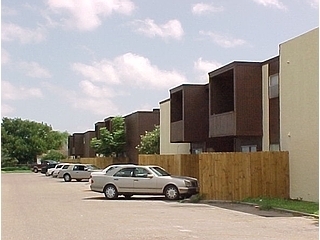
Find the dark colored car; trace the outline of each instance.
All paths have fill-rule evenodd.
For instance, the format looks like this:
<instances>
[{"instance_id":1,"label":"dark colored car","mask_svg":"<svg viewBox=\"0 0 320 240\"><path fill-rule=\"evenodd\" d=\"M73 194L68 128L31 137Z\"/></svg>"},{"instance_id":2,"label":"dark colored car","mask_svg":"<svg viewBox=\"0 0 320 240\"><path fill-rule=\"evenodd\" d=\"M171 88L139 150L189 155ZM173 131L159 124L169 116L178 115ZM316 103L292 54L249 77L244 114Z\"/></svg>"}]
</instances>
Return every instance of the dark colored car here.
<instances>
[{"instance_id":1,"label":"dark colored car","mask_svg":"<svg viewBox=\"0 0 320 240\"><path fill-rule=\"evenodd\" d=\"M58 163L57 161L51 160L44 160L41 167L41 172L42 174L46 174L46 173L49 168L54 168Z\"/></svg>"}]
</instances>

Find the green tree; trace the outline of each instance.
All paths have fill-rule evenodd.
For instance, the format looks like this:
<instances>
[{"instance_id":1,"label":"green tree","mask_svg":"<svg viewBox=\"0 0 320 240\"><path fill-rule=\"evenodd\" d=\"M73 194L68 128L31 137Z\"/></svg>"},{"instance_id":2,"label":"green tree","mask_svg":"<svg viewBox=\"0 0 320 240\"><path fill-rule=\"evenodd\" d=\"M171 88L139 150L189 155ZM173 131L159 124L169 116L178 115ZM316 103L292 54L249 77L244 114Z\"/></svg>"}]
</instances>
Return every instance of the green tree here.
<instances>
[{"instance_id":1,"label":"green tree","mask_svg":"<svg viewBox=\"0 0 320 240\"><path fill-rule=\"evenodd\" d=\"M40 123L32 121L27 120L23 120L19 118L10 119L5 117L6 118L2 118L1 129L1 151L5 153L9 158L16 159L22 164L28 163L36 161L38 155L41 155L48 152L48 150L53 149L58 149L62 147L67 141L68 132L61 133L57 131L53 131L52 127L44 123Z\"/></svg>"},{"instance_id":2,"label":"green tree","mask_svg":"<svg viewBox=\"0 0 320 240\"><path fill-rule=\"evenodd\" d=\"M160 152L160 126L158 125L156 125L154 130L149 132L147 131L146 130L145 135L141 135L141 140L140 145L139 145L136 147L138 150L140 154L159 154Z\"/></svg>"},{"instance_id":3,"label":"green tree","mask_svg":"<svg viewBox=\"0 0 320 240\"><path fill-rule=\"evenodd\" d=\"M67 157L60 152L61 151L55 150L48 150L50 151L41 158L43 160L52 160L59 161L66 158Z\"/></svg>"},{"instance_id":4,"label":"green tree","mask_svg":"<svg viewBox=\"0 0 320 240\"><path fill-rule=\"evenodd\" d=\"M90 145L96 152L96 153L100 154L104 156L114 156L118 157L120 155L119 154L123 153L125 144L125 123L124 118L120 116L115 116L111 121L111 131L108 130L104 127L100 129L100 137L99 139L95 138L92 138Z\"/></svg>"}]
</instances>

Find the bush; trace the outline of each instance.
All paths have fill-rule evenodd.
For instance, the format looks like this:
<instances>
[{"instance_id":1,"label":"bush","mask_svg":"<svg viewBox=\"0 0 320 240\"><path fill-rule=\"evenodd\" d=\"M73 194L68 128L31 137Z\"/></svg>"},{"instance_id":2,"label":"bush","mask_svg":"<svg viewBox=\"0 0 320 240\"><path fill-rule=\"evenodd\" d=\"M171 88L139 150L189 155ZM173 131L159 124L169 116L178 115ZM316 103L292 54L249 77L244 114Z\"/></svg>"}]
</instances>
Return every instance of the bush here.
<instances>
[{"instance_id":1,"label":"bush","mask_svg":"<svg viewBox=\"0 0 320 240\"><path fill-rule=\"evenodd\" d=\"M30 167L25 165L21 165L23 166L13 166L3 167L2 166L1 171L13 171L26 170L30 170Z\"/></svg>"}]
</instances>

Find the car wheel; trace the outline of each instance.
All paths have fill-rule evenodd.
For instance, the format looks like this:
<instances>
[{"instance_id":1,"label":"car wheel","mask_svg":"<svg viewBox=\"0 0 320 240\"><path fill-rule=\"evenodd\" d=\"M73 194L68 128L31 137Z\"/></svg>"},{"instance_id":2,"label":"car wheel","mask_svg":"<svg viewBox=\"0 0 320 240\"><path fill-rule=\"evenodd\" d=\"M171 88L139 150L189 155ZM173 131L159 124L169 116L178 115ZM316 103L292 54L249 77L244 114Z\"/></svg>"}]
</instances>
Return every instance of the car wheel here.
<instances>
[{"instance_id":1,"label":"car wheel","mask_svg":"<svg viewBox=\"0 0 320 240\"><path fill-rule=\"evenodd\" d=\"M63 177L65 182L70 182L71 180L71 176L69 174L65 174Z\"/></svg>"},{"instance_id":2,"label":"car wheel","mask_svg":"<svg viewBox=\"0 0 320 240\"><path fill-rule=\"evenodd\" d=\"M118 193L116 188L114 187L116 186L111 185L107 185L104 189L104 194L107 199L116 199L118 197Z\"/></svg>"},{"instance_id":3,"label":"car wheel","mask_svg":"<svg viewBox=\"0 0 320 240\"><path fill-rule=\"evenodd\" d=\"M179 197L179 192L176 186L172 185L170 185L166 187L164 191L165 197L169 200L177 200Z\"/></svg>"},{"instance_id":4,"label":"car wheel","mask_svg":"<svg viewBox=\"0 0 320 240\"><path fill-rule=\"evenodd\" d=\"M127 194L123 196L126 198L124 199L129 199L133 196L131 195L129 195Z\"/></svg>"},{"instance_id":5,"label":"car wheel","mask_svg":"<svg viewBox=\"0 0 320 240\"><path fill-rule=\"evenodd\" d=\"M37 167L36 169L35 167L33 170L34 173L37 173L38 171Z\"/></svg>"}]
</instances>

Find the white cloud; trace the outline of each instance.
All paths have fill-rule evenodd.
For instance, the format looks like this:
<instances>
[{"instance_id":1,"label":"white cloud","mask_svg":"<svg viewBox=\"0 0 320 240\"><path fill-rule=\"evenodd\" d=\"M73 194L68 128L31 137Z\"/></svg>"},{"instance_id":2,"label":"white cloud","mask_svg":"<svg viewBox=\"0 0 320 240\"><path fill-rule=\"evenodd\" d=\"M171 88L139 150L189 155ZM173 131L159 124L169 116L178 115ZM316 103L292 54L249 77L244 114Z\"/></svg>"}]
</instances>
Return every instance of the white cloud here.
<instances>
[{"instance_id":1,"label":"white cloud","mask_svg":"<svg viewBox=\"0 0 320 240\"><path fill-rule=\"evenodd\" d=\"M80 91L71 93L70 92L63 94L74 108L82 109L97 115L101 114L106 115L115 115L119 114L119 110L115 103L114 97L122 96L130 94L118 89L147 89L151 90L156 89L169 89L182 83L186 82L186 78L175 70L161 70L150 62L147 58L131 53L126 53L128 54L121 55L112 60L103 59L99 62L93 62L90 66L82 63L74 63L71 67L74 71L86 79L79 82ZM54 85L49 88L53 89Z\"/></svg>"},{"instance_id":2,"label":"white cloud","mask_svg":"<svg viewBox=\"0 0 320 240\"><path fill-rule=\"evenodd\" d=\"M68 97L67 97L71 102L73 107L84 110L84 111L90 113L88 112L98 115L104 115L106 116L111 115L115 115L119 112L118 107L111 101L113 100L106 98L108 97L100 98L95 98L85 97L85 98L80 96L73 98L69 96Z\"/></svg>"},{"instance_id":3,"label":"white cloud","mask_svg":"<svg viewBox=\"0 0 320 240\"><path fill-rule=\"evenodd\" d=\"M192 13L196 15L200 15L213 12L220 12L224 11L224 9L221 5L221 7L215 7L211 4L199 3L192 5Z\"/></svg>"},{"instance_id":4,"label":"white cloud","mask_svg":"<svg viewBox=\"0 0 320 240\"><path fill-rule=\"evenodd\" d=\"M217 44L225 48L230 48L240 46L246 44L246 41L242 39L233 38L231 37L225 36L208 31L207 32L203 31L199 31L200 35L208 36Z\"/></svg>"},{"instance_id":5,"label":"white cloud","mask_svg":"<svg viewBox=\"0 0 320 240\"><path fill-rule=\"evenodd\" d=\"M46 87L46 89L53 93L62 98L66 101L68 105L76 109L80 109L89 114L101 115L102 116L114 115L118 115L119 113L118 107L113 103L113 97L117 95L114 91L115 90L106 86L102 87L97 85L89 81L80 81L79 86L80 90L71 91L57 85L54 85L47 82L42 85Z\"/></svg>"},{"instance_id":6,"label":"white cloud","mask_svg":"<svg viewBox=\"0 0 320 240\"><path fill-rule=\"evenodd\" d=\"M45 30L39 27L37 29L33 29L23 28L18 25L10 23L2 23L1 38L4 41L13 41L17 39L18 40L22 43L24 44L31 43L38 43L44 40L45 40Z\"/></svg>"},{"instance_id":7,"label":"white cloud","mask_svg":"<svg viewBox=\"0 0 320 240\"><path fill-rule=\"evenodd\" d=\"M277 0L255 0L253 1L264 6L269 7L273 7L283 10L287 10L287 8L281 1Z\"/></svg>"},{"instance_id":8,"label":"white cloud","mask_svg":"<svg viewBox=\"0 0 320 240\"><path fill-rule=\"evenodd\" d=\"M10 55L5 49L1 49L1 64L5 64L10 63L11 59Z\"/></svg>"},{"instance_id":9,"label":"white cloud","mask_svg":"<svg viewBox=\"0 0 320 240\"><path fill-rule=\"evenodd\" d=\"M80 63L76 63L72 65L73 70L79 73L92 82L103 82L109 85L119 84L141 88L158 89L156 88L166 89L186 81L186 78L181 74L174 70L169 71L165 70L161 70L156 66L151 64L151 62L146 58L132 53L128 53L117 57L113 60L108 60L104 59L99 62L93 62L92 65L87 65Z\"/></svg>"},{"instance_id":10,"label":"white cloud","mask_svg":"<svg viewBox=\"0 0 320 240\"><path fill-rule=\"evenodd\" d=\"M111 88L106 86L97 85L93 85L95 84L89 81L85 80L80 82L79 86L83 93L87 96L93 98L102 98L100 99L107 98L111 98L115 96L116 95L115 91Z\"/></svg>"},{"instance_id":11,"label":"white cloud","mask_svg":"<svg viewBox=\"0 0 320 240\"><path fill-rule=\"evenodd\" d=\"M15 110L13 107L7 104L3 103L1 103L1 116L3 117L14 112Z\"/></svg>"},{"instance_id":12,"label":"white cloud","mask_svg":"<svg viewBox=\"0 0 320 240\"><path fill-rule=\"evenodd\" d=\"M201 59L203 58L198 58L197 61L194 62L194 69L196 73L198 73L199 77L198 75L199 82L208 82L208 73L222 66L222 64L218 62L214 61L206 61Z\"/></svg>"},{"instance_id":13,"label":"white cloud","mask_svg":"<svg viewBox=\"0 0 320 240\"><path fill-rule=\"evenodd\" d=\"M48 0L48 5L52 12L59 15L66 12L67 14L67 18L61 18L60 21L61 24L67 27L75 27L80 30L92 30L96 28L101 25L101 18L116 13L128 15L132 13L135 8L134 3L130 0L107 0L109 1L101 0Z\"/></svg>"},{"instance_id":14,"label":"white cloud","mask_svg":"<svg viewBox=\"0 0 320 240\"><path fill-rule=\"evenodd\" d=\"M311 7L316 8L320 7L319 6L319 0L308 0L308 4L309 3Z\"/></svg>"},{"instance_id":15,"label":"white cloud","mask_svg":"<svg viewBox=\"0 0 320 240\"><path fill-rule=\"evenodd\" d=\"M27 76L35 78L50 78L51 76L50 72L46 69L42 67L36 62L20 62L18 65L21 69L25 71Z\"/></svg>"},{"instance_id":16,"label":"white cloud","mask_svg":"<svg viewBox=\"0 0 320 240\"><path fill-rule=\"evenodd\" d=\"M43 95L40 89L38 88L29 88L21 86L15 86L10 83L11 82L6 81L2 81L1 84L1 96L2 100L17 100L33 98L41 98Z\"/></svg>"},{"instance_id":17,"label":"white cloud","mask_svg":"<svg viewBox=\"0 0 320 240\"><path fill-rule=\"evenodd\" d=\"M175 19L171 20L164 24L159 24L154 23L154 20L150 19L147 19L143 20L136 20L132 22L132 26L135 27L134 31L139 32L147 36L152 38L158 36L165 39L172 38L177 40L181 39L184 34L184 31L179 21Z\"/></svg>"},{"instance_id":18,"label":"white cloud","mask_svg":"<svg viewBox=\"0 0 320 240\"><path fill-rule=\"evenodd\" d=\"M17 11L16 10L6 6L2 5L1 8L1 15L4 16L13 16L17 15Z\"/></svg>"},{"instance_id":19,"label":"white cloud","mask_svg":"<svg viewBox=\"0 0 320 240\"><path fill-rule=\"evenodd\" d=\"M110 84L116 84L120 83L119 77L117 73L113 62L103 59L105 60L103 60L99 62L93 62L92 65L87 65L80 63L75 63L72 65L72 69L77 72L84 76L85 78L89 78L91 81L96 82L106 82Z\"/></svg>"}]
</instances>

